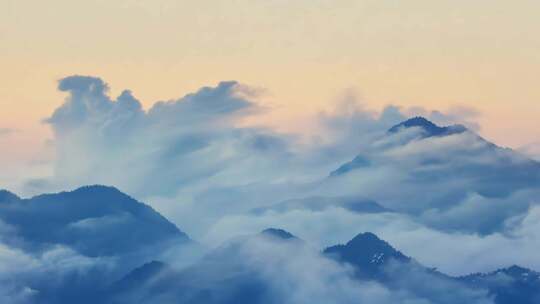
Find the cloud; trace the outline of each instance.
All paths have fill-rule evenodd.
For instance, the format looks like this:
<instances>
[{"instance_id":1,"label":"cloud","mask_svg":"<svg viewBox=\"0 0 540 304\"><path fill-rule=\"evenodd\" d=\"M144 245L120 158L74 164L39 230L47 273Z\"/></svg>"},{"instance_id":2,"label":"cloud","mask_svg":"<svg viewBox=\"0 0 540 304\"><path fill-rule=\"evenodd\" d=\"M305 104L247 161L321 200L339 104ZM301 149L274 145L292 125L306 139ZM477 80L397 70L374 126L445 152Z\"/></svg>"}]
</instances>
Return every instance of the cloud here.
<instances>
[{"instance_id":1,"label":"cloud","mask_svg":"<svg viewBox=\"0 0 540 304\"><path fill-rule=\"evenodd\" d=\"M101 186L87 186L74 191L55 194L46 194L27 199L22 199L6 191L0 191L0 299L4 299L9 303L65 303L73 301L80 303L95 303L102 302L102 293L110 284L141 263L154 259L167 259L172 255L176 258L182 257L178 265L191 262L198 247L172 224L149 207L135 200L113 188Z\"/></svg>"},{"instance_id":2,"label":"cloud","mask_svg":"<svg viewBox=\"0 0 540 304\"><path fill-rule=\"evenodd\" d=\"M56 303L61 299L65 299L77 293L80 297L92 297L86 293L90 290L98 290L111 283L110 278L113 273L115 262L112 258L90 258L79 254L65 246L53 246L45 251L38 253L28 252L0 243L0 298L8 303ZM79 302L86 303L82 298Z\"/></svg>"},{"instance_id":3,"label":"cloud","mask_svg":"<svg viewBox=\"0 0 540 304\"><path fill-rule=\"evenodd\" d=\"M65 102L45 121L53 127L57 152L54 181L57 185L104 184L113 184L134 194L171 196L184 187L197 187L196 182L203 180L210 184L214 180L224 180L229 183L236 181L240 184L248 182L243 176L248 172L259 172L259 179L272 177L272 161L286 159L288 145L287 138L278 136L269 130L235 126L242 118L259 111L259 106L247 99L255 94L253 90L234 81L221 82L215 87L206 87L176 100L157 102L147 111L143 111L139 101L127 90L113 101L107 94L107 85L99 78L83 76L71 76L60 81L58 89L70 93ZM249 183L257 175L250 174Z\"/></svg>"},{"instance_id":4,"label":"cloud","mask_svg":"<svg viewBox=\"0 0 540 304\"><path fill-rule=\"evenodd\" d=\"M421 277L420 271L410 268L409 276L417 273L418 280L405 282L405 274L393 269L388 269L393 275L401 277L394 280L401 285L389 287L380 282L355 279L352 268L322 256L320 252L295 239L284 240L277 237L261 235L238 238L216 249L190 268L180 271L168 269L161 272L149 279L141 286L117 294L114 299L120 303L149 303L173 301L177 303L202 302L209 303L374 303L451 303L462 301L469 303L491 303L485 292L478 290L471 290L455 283L431 277ZM429 279L437 283L430 287L421 286L422 279ZM451 288L454 292L448 293Z\"/></svg>"},{"instance_id":5,"label":"cloud","mask_svg":"<svg viewBox=\"0 0 540 304\"><path fill-rule=\"evenodd\" d=\"M534 142L529 144L528 144L519 148L518 151L538 161L540 161L540 142Z\"/></svg>"},{"instance_id":6,"label":"cloud","mask_svg":"<svg viewBox=\"0 0 540 304\"><path fill-rule=\"evenodd\" d=\"M420 223L439 230L486 234L505 231L511 228L511 220L524 215L535 200L540 185L539 165L511 151L497 148L471 132L419 139L420 129L412 128L388 135L388 129L413 114L422 114L442 124L463 123L475 129L474 121L480 114L472 108L455 107L443 112L424 109L388 106L379 112L366 109L353 94L341 100L334 111L320 113L316 118L317 134L306 141L294 135L277 133L273 130L245 125L242 121L263 111L256 101L258 91L234 81L221 82L214 87L204 87L179 99L157 102L146 111L128 89L115 98L109 97L107 84L99 78L84 76L71 76L59 81L59 90L69 93L66 100L46 121L52 126L55 135L54 144L57 152L54 177L27 183L28 189L39 190L39 186L57 190L76 187L82 184L110 184L147 201L196 237L205 235L220 218L293 199L307 199L314 197L362 197L388 209L411 216ZM328 178L329 174L345 164L348 173Z\"/></svg>"},{"instance_id":7,"label":"cloud","mask_svg":"<svg viewBox=\"0 0 540 304\"><path fill-rule=\"evenodd\" d=\"M74 191L43 195L24 200L8 193L0 201L0 218L5 224L4 230L10 233L2 233L0 236L5 242L17 247L34 252L45 250L52 244L67 246L80 253L90 257L130 255L134 260L137 255L146 255L145 250L150 246L154 250L163 247L163 243L189 242L188 237L175 226L149 207L112 188L100 186L82 187Z\"/></svg>"},{"instance_id":8,"label":"cloud","mask_svg":"<svg viewBox=\"0 0 540 304\"><path fill-rule=\"evenodd\" d=\"M68 94L66 100L46 121L54 130L54 146L57 152L54 176L33 183L34 188L58 189L73 188L82 184L110 184L145 200L196 238L202 238L211 243L244 232L273 226L273 219L282 224L288 222L312 228L312 242L325 243L334 240L332 235L349 236L363 227L380 232L381 227L405 225L420 235L468 236L485 240L490 237L509 238L538 202L539 187L538 164L509 150L497 148L472 132L420 139L420 129L413 128L389 135L387 129L411 115L423 115L441 124L463 123L472 130L480 128L474 121L481 114L471 108L455 107L443 112L417 108L386 107L379 112L366 108L353 96L349 96L332 111L321 113L314 118L317 134L305 140L296 134L284 134L265 128L246 125L243 121L264 111L256 102L258 91L234 81L222 82L212 87L204 87L179 99L158 102L145 111L129 89L114 98L109 95L107 83L97 77L72 76L59 81L59 89ZM374 214L353 214L332 201L320 208L309 202L314 197L327 202L340 197L363 198L391 211ZM73 230L121 222L129 219L121 215L83 221L72 225ZM249 214L250 209L271 208L289 200L304 201L304 206L261 215ZM345 174L329 177L330 173L353 159L352 169ZM356 224L359 218L370 225ZM456 265L444 260L441 265ZM327 219L323 214L337 217ZM409 239L416 239L412 231Z\"/></svg>"},{"instance_id":9,"label":"cloud","mask_svg":"<svg viewBox=\"0 0 540 304\"><path fill-rule=\"evenodd\" d=\"M271 210L255 216L251 214L226 216L213 226L205 237L200 240L207 244L216 244L237 235L241 235L249 231L255 231L274 226L282 227L288 231L294 231L296 235L315 247L320 248L346 242L359 233L371 231L394 246L405 254L414 258L428 267L435 267L445 273L453 275L464 275L475 272L488 272L515 264L535 269L540 269L540 264L535 254L536 250L540 245L540 236L537 232L540 224L540 207L533 207L515 222L511 231L504 233L493 233L485 236L464 231L460 232L451 232L428 227L407 215L396 213L384 213L370 214L353 212L340 207L331 207L324 210L315 211L295 209L285 212L276 212Z\"/></svg>"},{"instance_id":10,"label":"cloud","mask_svg":"<svg viewBox=\"0 0 540 304\"><path fill-rule=\"evenodd\" d=\"M334 167L346 161L356 154L363 150L365 145L384 135L389 128L407 118L401 112L401 108L394 106L386 106L380 113L364 108L361 103L353 97L349 98L339 102L334 110L330 112L320 112L317 118L317 124L321 130L319 136L315 138L318 144L318 149L314 152L321 155L320 161L332 163Z\"/></svg>"},{"instance_id":11,"label":"cloud","mask_svg":"<svg viewBox=\"0 0 540 304\"><path fill-rule=\"evenodd\" d=\"M484 140L470 131L441 137L437 136L419 139L413 134L414 128L401 134L385 136L382 141L375 142L359 154L363 165L352 169L331 178L320 188L319 193L342 195L348 194L362 195L389 209L415 216L423 223L439 229L485 234L506 230L505 221L526 213L529 207L538 203L537 199L540 188L540 164L508 149L500 148Z\"/></svg>"}]
</instances>

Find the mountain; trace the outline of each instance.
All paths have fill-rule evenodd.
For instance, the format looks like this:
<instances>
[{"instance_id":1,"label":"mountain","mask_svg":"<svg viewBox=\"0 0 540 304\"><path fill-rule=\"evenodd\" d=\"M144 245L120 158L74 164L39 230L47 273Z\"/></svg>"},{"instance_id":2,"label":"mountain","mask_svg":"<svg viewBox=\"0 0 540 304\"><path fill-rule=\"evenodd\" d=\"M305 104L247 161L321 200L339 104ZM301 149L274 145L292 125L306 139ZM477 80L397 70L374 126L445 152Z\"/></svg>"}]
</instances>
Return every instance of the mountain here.
<instances>
[{"instance_id":1,"label":"mountain","mask_svg":"<svg viewBox=\"0 0 540 304\"><path fill-rule=\"evenodd\" d=\"M259 233L246 238L236 239L214 249L201 260L199 264L209 263L213 260L219 260L220 263L227 263L226 257L230 258L240 254L241 246L250 241L259 238L268 239L279 242L302 241L297 237L285 230L276 228L267 228ZM111 290L119 291L123 291L139 287L158 275L167 276L172 274L175 270L165 263L158 261L151 261L140 266L131 271L121 279L111 286Z\"/></svg>"},{"instance_id":2,"label":"mountain","mask_svg":"<svg viewBox=\"0 0 540 304\"><path fill-rule=\"evenodd\" d=\"M414 129L421 131L417 136L411 139L423 139L433 137L441 137L463 133L470 131L462 125L454 125L441 127L423 117L417 116L404 121L393 126L387 130L387 137L407 130ZM373 162L368 155L357 155L354 159L346 163L345 163L329 174L330 177L343 175L356 169L364 168L368 168Z\"/></svg>"},{"instance_id":3,"label":"mountain","mask_svg":"<svg viewBox=\"0 0 540 304\"><path fill-rule=\"evenodd\" d=\"M357 155L353 160L342 165L338 168L330 173L329 176L332 177L342 175L351 171L358 168L365 168L370 166L370 161L365 157L361 155Z\"/></svg>"},{"instance_id":4,"label":"mountain","mask_svg":"<svg viewBox=\"0 0 540 304\"><path fill-rule=\"evenodd\" d=\"M114 271L98 268L87 271L68 272L65 277L58 278L51 274L35 274L28 278L24 286L36 291L34 298L40 303L231 303L279 303L290 300L289 290L282 287L292 285L292 290L302 287L304 277L290 274L307 272L313 261L322 268L314 267L314 273L308 272L310 279L328 274L320 271L329 267L335 271L320 281L331 285L336 275L358 282L373 281L398 294L406 294L420 303L489 303L484 300L492 297L495 304L540 303L540 273L525 268L513 266L482 274L478 273L460 277L452 277L421 264L370 232L360 233L346 243L329 247L319 253L311 249L301 240L286 230L275 228L269 228L250 236L235 239L215 248L187 267L175 268L152 258L152 254L133 259L134 253L143 250L157 255L165 248L164 244L183 244L190 241L187 235L150 207L111 187L101 186L87 186L68 192L40 195L27 200L7 191L0 191L0 220L13 228L13 245L39 256L42 249L58 245L70 247L82 255L93 257L113 257L121 267ZM331 268L337 263L347 267Z\"/></svg>"},{"instance_id":5,"label":"mountain","mask_svg":"<svg viewBox=\"0 0 540 304\"><path fill-rule=\"evenodd\" d=\"M540 273L515 265L510 267L501 269L488 273L477 273L457 278L470 286L487 289L495 299L495 303L499 303L503 304L509 303L532 304L540 303Z\"/></svg>"},{"instance_id":6,"label":"mountain","mask_svg":"<svg viewBox=\"0 0 540 304\"><path fill-rule=\"evenodd\" d=\"M280 293L282 287L291 283L279 269L295 258L289 254L292 248L296 254L301 254L300 248L305 248L303 243L289 241L298 238L283 229L269 228L258 234L235 240L217 248L193 265L183 269L174 269L163 263L154 261L140 266L112 285L102 303L147 303L164 302L187 303L280 303L291 299ZM540 291L539 274L530 270L515 266L485 274L474 274L462 277L452 277L422 265L393 247L372 233L366 232L358 235L345 244L328 247L322 253L322 257L351 266L354 271L354 280L363 281L375 281L392 291L412 296L420 303L439 303L443 304L464 303L492 303L488 298L493 297L495 304L538 303ZM277 279L278 284L276 289L276 281L270 281L267 273L270 269L280 275ZM260 247L259 241L270 241L271 251ZM272 298L277 293L286 298ZM295 271L308 271L300 268ZM310 265L301 263L302 267ZM260 253L256 256L252 256L256 252Z\"/></svg>"},{"instance_id":7,"label":"mountain","mask_svg":"<svg viewBox=\"0 0 540 304\"><path fill-rule=\"evenodd\" d=\"M403 122L389 129L387 133L369 145L365 146L359 154L330 173L324 182L329 191L344 184L351 189L358 183L358 194L353 191L351 195L361 195L394 212L407 214L430 228L453 232L457 231L485 235L503 230L505 221L513 217L523 216L534 203L540 192L540 163L510 149L497 146L471 131L459 126L440 127L424 118L416 117ZM405 136L394 136L408 128L420 128L422 136L410 137L418 133L405 132ZM468 208L466 213L455 210L467 205L483 206L478 208Z\"/></svg>"},{"instance_id":8,"label":"mountain","mask_svg":"<svg viewBox=\"0 0 540 304\"><path fill-rule=\"evenodd\" d=\"M151 261L141 266L136 268L130 272L122 278L114 283L109 289L108 287L108 292L114 294L123 292L144 287L145 284L149 283L149 281L160 274L170 270L169 266L163 262L157 261Z\"/></svg>"},{"instance_id":9,"label":"mountain","mask_svg":"<svg viewBox=\"0 0 540 304\"><path fill-rule=\"evenodd\" d=\"M527 304L540 303L540 273L516 265L487 273L477 273L459 277L453 277L424 266L394 248L389 244L370 232L360 234L344 245L338 245L326 248L323 252L326 256L342 263L346 263L354 267L355 275L360 279L376 280L383 283L387 286L398 289L409 288L414 279L421 278L420 282L426 289L415 288L415 293L419 296L425 296L434 292L429 285L449 288L453 287L467 288L471 290L487 290L488 294L493 297L495 304L512 304L516 303Z\"/></svg>"},{"instance_id":10,"label":"mountain","mask_svg":"<svg viewBox=\"0 0 540 304\"><path fill-rule=\"evenodd\" d=\"M19 201L20 199L17 195L13 193L6 190L0 190L0 203L9 203Z\"/></svg>"},{"instance_id":11,"label":"mountain","mask_svg":"<svg viewBox=\"0 0 540 304\"><path fill-rule=\"evenodd\" d=\"M304 246L304 242L285 230L274 228L268 228L257 234L231 240L220 246L211 250L193 265L180 269L175 269L160 262L151 262L134 269L108 289L106 303L215 303L226 304L249 303L277 303L268 301L266 297L272 296L271 287L259 268L258 263L270 267L279 266L270 264L275 262L266 255L254 256L259 245L264 244L269 245L271 250L278 250L285 248Z\"/></svg>"},{"instance_id":12,"label":"mountain","mask_svg":"<svg viewBox=\"0 0 540 304\"><path fill-rule=\"evenodd\" d=\"M142 249L168 242L189 242L188 236L152 208L111 187L95 185L82 187L73 191L50 194L45 194L26 199L21 199L4 191L0 193L0 220L16 229L18 238L24 240L22 246L33 249L44 248L54 244L69 246L84 255L93 257L100 256L109 256L121 254L132 254Z\"/></svg>"},{"instance_id":13,"label":"mountain","mask_svg":"<svg viewBox=\"0 0 540 304\"><path fill-rule=\"evenodd\" d=\"M435 136L444 136L462 133L468 130L462 125L453 125L449 126L441 127L435 124L427 119L423 117L413 117L394 126L389 129L387 133L397 133L405 129L413 128L417 128L421 129L423 138Z\"/></svg>"},{"instance_id":14,"label":"mountain","mask_svg":"<svg viewBox=\"0 0 540 304\"><path fill-rule=\"evenodd\" d=\"M272 228L267 228L260 233L260 235L264 236L268 236L274 238L285 240L297 239L297 237L296 237L290 233L282 229Z\"/></svg>"},{"instance_id":15,"label":"mountain","mask_svg":"<svg viewBox=\"0 0 540 304\"><path fill-rule=\"evenodd\" d=\"M413 260L394 248L386 242L380 239L373 233L366 232L358 235L344 245L337 245L326 248L323 252L323 254L342 263L346 263L355 266L355 271L357 276L363 278L375 278L381 275L384 266L393 261L401 263L408 263Z\"/></svg>"}]
</instances>

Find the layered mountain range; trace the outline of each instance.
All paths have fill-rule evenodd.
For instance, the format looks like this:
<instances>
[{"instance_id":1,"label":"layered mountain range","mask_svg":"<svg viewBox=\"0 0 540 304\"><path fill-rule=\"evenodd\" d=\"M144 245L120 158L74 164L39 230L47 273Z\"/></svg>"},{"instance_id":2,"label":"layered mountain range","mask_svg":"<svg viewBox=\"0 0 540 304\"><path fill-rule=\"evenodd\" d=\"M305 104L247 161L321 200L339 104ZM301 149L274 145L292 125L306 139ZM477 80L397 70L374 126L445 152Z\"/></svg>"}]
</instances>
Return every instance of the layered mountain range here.
<instances>
[{"instance_id":1,"label":"layered mountain range","mask_svg":"<svg viewBox=\"0 0 540 304\"><path fill-rule=\"evenodd\" d=\"M425 265L369 232L360 233L344 244L319 248L283 229L269 228L259 233L249 230L223 243L199 244L156 210L113 187L95 185L82 187L72 191L21 198L8 191L0 190L0 260L20 257L8 276L0 276L0 281L7 289L0 289L0 297L16 295L21 303L318 303L505 303L540 303L540 273L508 262L508 267L456 277ZM537 205L532 198L540 194L540 164L514 151L493 145L462 125L440 127L422 117L416 117L396 125L356 156L316 182L317 189L287 200L250 208L243 215L256 217L271 214L305 211L319 214L336 209L363 215L398 214L427 227L444 232L465 232L483 236L498 233L523 221L525 213ZM344 191L343 185L354 189L358 185L362 193Z\"/></svg>"},{"instance_id":2,"label":"layered mountain range","mask_svg":"<svg viewBox=\"0 0 540 304\"><path fill-rule=\"evenodd\" d=\"M444 298L440 294L449 293L458 294L457 299L468 301L470 294L476 295L476 300L484 297L495 303L537 303L540 298L540 273L516 265L488 273L477 273L466 276L456 277L450 276L423 265L399 251L372 233L366 232L358 235L345 244L328 247L320 252L320 259L330 261L334 261L352 268L351 277L359 282L376 282L390 289L413 294L427 303L457 303L455 297ZM162 262L152 261L134 270L118 281L107 292L107 296L118 300L128 298L132 301L139 302L145 299L165 297L200 303L266 303L270 300L264 295L273 294L274 282L267 282L262 270L252 268L249 261L243 260L246 256L245 250L253 243L268 242L274 247L286 252L292 248L300 253L306 244L288 232L272 228L255 235L238 240L213 250L196 264L186 269L175 269ZM205 271L220 271L219 281L207 281L204 276ZM264 261L268 267L279 267L282 261L270 259ZM223 290L229 288L227 296L223 297ZM192 286L195 277L198 285Z\"/></svg>"},{"instance_id":3,"label":"layered mountain range","mask_svg":"<svg viewBox=\"0 0 540 304\"><path fill-rule=\"evenodd\" d=\"M153 259L151 255L144 256L148 260L123 275L119 272L89 273L76 275L78 293L74 296L72 282L53 286L30 280L26 282L42 303L62 303L84 294L89 302L114 303L154 303L162 301L181 303L267 303L278 301L268 297L276 288L274 280L266 277L265 268L280 267L294 260L289 254L303 254L311 249L307 243L285 230L270 228L258 234L234 239L208 251L194 263L181 269ZM172 245L187 246L193 242L172 223L148 206L133 199L114 188L101 186L88 186L69 192L39 196L29 199L20 199L15 195L3 190L0 205L0 218L15 229L21 248L38 255L48 247L60 245L66 246L84 256L93 257L122 256L128 259L129 253L162 249ZM375 282L390 289L414 294L416 298L428 300L434 303L449 303L442 299L437 299L441 287L450 288L444 292L454 292L451 288L466 290L491 299L496 303L537 303L540 296L540 274L517 265L487 273L477 273L459 277L452 277L425 266L394 248L374 234L367 232L358 235L345 244L332 246L318 252L314 251L310 253L323 263L334 263L351 267L352 272L346 274L352 281L365 282ZM408 276L415 278L421 277L425 283L425 287L411 286ZM93 284L97 277L115 275L117 279L108 278L109 284ZM39 229L29 223L40 223Z\"/></svg>"}]
</instances>

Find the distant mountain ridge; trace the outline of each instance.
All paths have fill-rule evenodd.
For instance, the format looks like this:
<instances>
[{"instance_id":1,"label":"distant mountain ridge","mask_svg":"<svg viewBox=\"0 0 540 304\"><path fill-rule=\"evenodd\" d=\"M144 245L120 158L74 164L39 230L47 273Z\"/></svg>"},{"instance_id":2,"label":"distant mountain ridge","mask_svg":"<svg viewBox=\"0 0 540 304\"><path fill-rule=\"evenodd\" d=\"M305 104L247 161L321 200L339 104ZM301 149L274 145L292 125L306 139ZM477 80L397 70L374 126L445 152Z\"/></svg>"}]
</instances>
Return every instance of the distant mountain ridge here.
<instances>
[{"instance_id":1,"label":"distant mountain ridge","mask_svg":"<svg viewBox=\"0 0 540 304\"><path fill-rule=\"evenodd\" d=\"M515 265L487 273L476 273L460 277L457 279L471 286L488 289L490 293L494 295L496 303L519 303L528 304L539 303L540 299L540 273L532 270Z\"/></svg>"},{"instance_id":2,"label":"distant mountain ridge","mask_svg":"<svg viewBox=\"0 0 540 304\"><path fill-rule=\"evenodd\" d=\"M125 194L113 187L95 185L81 187L72 191L40 195L27 199L22 199L6 191L0 192L0 220L17 228L19 235L31 246L45 246L57 244L67 245L88 256L96 256L129 253L143 247L167 241L176 241L185 242L189 241L189 237L164 217L149 206L142 203Z\"/></svg>"},{"instance_id":3,"label":"distant mountain ridge","mask_svg":"<svg viewBox=\"0 0 540 304\"><path fill-rule=\"evenodd\" d=\"M403 263L408 263L413 260L394 248L386 242L380 239L374 233L366 232L358 235L344 245L337 245L326 248L323 252L325 255L342 262L357 266L357 275L363 278L373 278L378 275L381 267L392 261Z\"/></svg>"},{"instance_id":4,"label":"distant mountain ridge","mask_svg":"<svg viewBox=\"0 0 540 304\"><path fill-rule=\"evenodd\" d=\"M168 265L162 262L158 261L151 261L143 265L134 269L124 276L124 277L112 284L106 292L113 293L117 293L131 289L140 288L144 286L149 280L158 275L162 272L167 270L169 267Z\"/></svg>"},{"instance_id":5,"label":"distant mountain ridge","mask_svg":"<svg viewBox=\"0 0 540 304\"><path fill-rule=\"evenodd\" d=\"M82 296L87 298L79 303L151 303L157 301L184 303L267 303L266 295L276 287L267 282L267 277L256 268L252 268L253 263L258 263L266 268L274 268L273 263L283 264L293 254L307 249L306 243L290 232L277 228L268 228L255 235L237 239L214 249L193 264L184 268L177 269L157 260L150 259L129 271L109 285L97 284L95 280L103 279L99 274L84 284L78 285L84 276L75 277L74 285L67 284L65 289L46 289L48 285L31 285L47 303L62 303L66 299L74 300ZM186 234L153 209L112 187L95 185L82 187L72 191L40 195L27 199L22 199L7 191L0 191L0 220L15 227L25 241L38 247L59 244L70 247L87 256L98 257L112 255L120 257L146 247L159 252L161 243L176 242L183 243L191 241ZM477 273L459 277L453 277L424 266L372 233L365 232L357 235L345 244L328 247L320 252L320 257L336 263L350 266L353 270L353 279L361 281L375 281L390 289L413 293L417 298L436 303L450 303L438 298L441 290L447 294L465 288L462 299L466 299L470 292L480 297L485 290L493 299L495 304L538 304L540 299L540 273L516 265L482 274ZM253 245L265 244L274 250L285 250L282 252L271 252L250 259L251 249L243 246L249 242ZM409 281L408 277L422 280L421 287Z\"/></svg>"},{"instance_id":6,"label":"distant mountain ridge","mask_svg":"<svg viewBox=\"0 0 540 304\"><path fill-rule=\"evenodd\" d=\"M441 137L463 133L469 131L465 126L459 124L441 127L421 116L417 116L406 120L393 126L387 130L386 135L392 135L397 134L405 130L413 128L419 129L421 131L419 135L421 140L422 139L433 137ZM370 158L365 155L358 155L352 160L345 163L330 173L329 176L332 177L343 175L356 169L369 167L371 164Z\"/></svg>"},{"instance_id":7,"label":"distant mountain ridge","mask_svg":"<svg viewBox=\"0 0 540 304\"><path fill-rule=\"evenodd\" d=\"M264 230L260 233L260 234L264 236L268 236L280 239L286 240L293 239L297 239L295 236L288 232L282 229L272 228L268 228Z\"/></svg>"},{"instance_id":8,"label":"distant mountain ridge","mask_svg":"<svg viewBox=\"0 0 540 304\"><path fill-rule=\"evenodd\" d=\"M9 191L5 190L0 190L0 203L3 202L11 202L18 201L21 199L17 195Z\"/></svg>"},{"instance_id":9,"label":"distant mountain ridge","mask_svg":"<svg viewBox=\"0 0 540 304\"><path fill-rule=\"evenodd\" d=\"M487 290L493 297L496 304L538 304L536 300L540 295L540 282L538 273L522 267L514 266L485 274L473 274L461 277L453 277L424 266L404 254L370 232L359 234L344 245L331 246L320 252L323 256L341 263L352 265L356 279L360 280L377 281L393 289L406 289L410 287L408 282L393 276L397 274L408 275L426 280L425 289L417 290L418 296L429 299L433 292L430 282L435 286L449 286L447 292L452 292L451 288L468 288L472 290ZM207 261L184 270L175 270L160 262L153 261L135 269L115 284L119 289L110 292L117 297L123 294L136 294L147 297L145 293L138 293L138 289L145 285L151 293L167 293L171 290L180 298L206 299L208 303L238 303L251 298L251 303L265 303L259 298L268 290L263 280L255 273L251 273L242 266L242 261L227 261L226 257L236 257L235 250L240 250L241 241L232 247L227 247L227 254L210 254ZM228 283L238 289L228 298L215 302L204 294L213 294L222 289L222 285L209 287L208 282L200 282L201 286L191 286L194 290L184 290L191 285L182 281L197 275L203 270L207 271L218 264ZM286 230L273 228L268 228L262 232L244 240L270 235L274 242L287 242L291 239L301 240ZM493 279L502 274L508 276L510 284L500 284L505 281ZM441 299L434 298L432 303L448 303ZM296 246L303 246L304 242L295 242ZM223 246L215 250L222 251Z\"/></svg>"},{"instance_id":10,"label":"distant mountain ridge","mask_svg":"<svg viewBox=\"0 0 540 304\"><path fill-rule=\"evenodd\" d=\"M372 174L375 179L380 179L374 187L365 189L360 194L395 212L408 214L432 228L448 231L472 232L486 235L505 229L503 224L507 218L525 214L536 201L526 197L528 192L533 197L540 193L540 163L508 148L499 147L462 126L441 127L422 117L415 117L394 126L383 136L364 148L350 161L344 163L329 173L326 182L330 188L343 183L354 186L357 179L360 186L365 184ZM485 216L487 209L478 208L471 210L470 219L463 221L451 213L453 209L473 199L498 201L493 205L499 218L492 216ZM420 128L421 132L405 132L403 136L395 136L409 128ZM514 201L511 208L505 208L505 201ZM424 192L427 189L437 189L437 191Z\"/></svg>"},{"instance_id":11,"label":"distant mountain ridge","mask_svg":"<svg viewBox=\"0 0 540 304\"><path fill-rule=\"evenodd\" d=\"M453 125L449 126L441 127L437 125L425 118L420 116L418 116L409 119L394 126L389 129L387 133L397 133L404 129L416 127L422 129L424 137L441 136L445 136L449 135L462 133L468 130L465 126L461 125Z\"/></svg>"}]
</instances>

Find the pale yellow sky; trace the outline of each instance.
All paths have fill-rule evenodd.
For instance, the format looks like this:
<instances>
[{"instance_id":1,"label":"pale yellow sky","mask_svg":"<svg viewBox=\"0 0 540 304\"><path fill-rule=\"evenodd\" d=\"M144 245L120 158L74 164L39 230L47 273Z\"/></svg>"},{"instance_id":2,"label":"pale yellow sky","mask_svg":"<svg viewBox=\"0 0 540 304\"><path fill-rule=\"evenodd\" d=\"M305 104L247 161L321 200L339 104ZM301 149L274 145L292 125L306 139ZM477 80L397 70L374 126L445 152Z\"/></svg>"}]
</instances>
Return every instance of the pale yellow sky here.
<instances>
[{"instance_id":1,"label":"pale yellow sky","mask_svg":"<svg viewBox=\"0 0 540 304\"><path fill-rule=\"evenodd\" d=\"M13 128L19 131L0 139L0 144L12 151L12 158L25 158L50 135L47 127L40 123L65 97L56 90L56 80L68 75L77 74L100 76L109 83L113 96L128 87L148 107L155 101L180 97L202 86L233 79L269 91L263 101L277 109L272 117L275 124L289 126L294 119L331 108L337 97L346 89L352 88L360 92L369 107L377 109L388 103L442 110L457 105L473 107L481 111L482 135L502 145L517 147L539 140L540 90L538 83L540 72L540 0L361 0L357 1L341 0L229 0L225 1L119 0L78 1L74 0L0 0L0 128Z\"/></svg>"}]
</instances>

